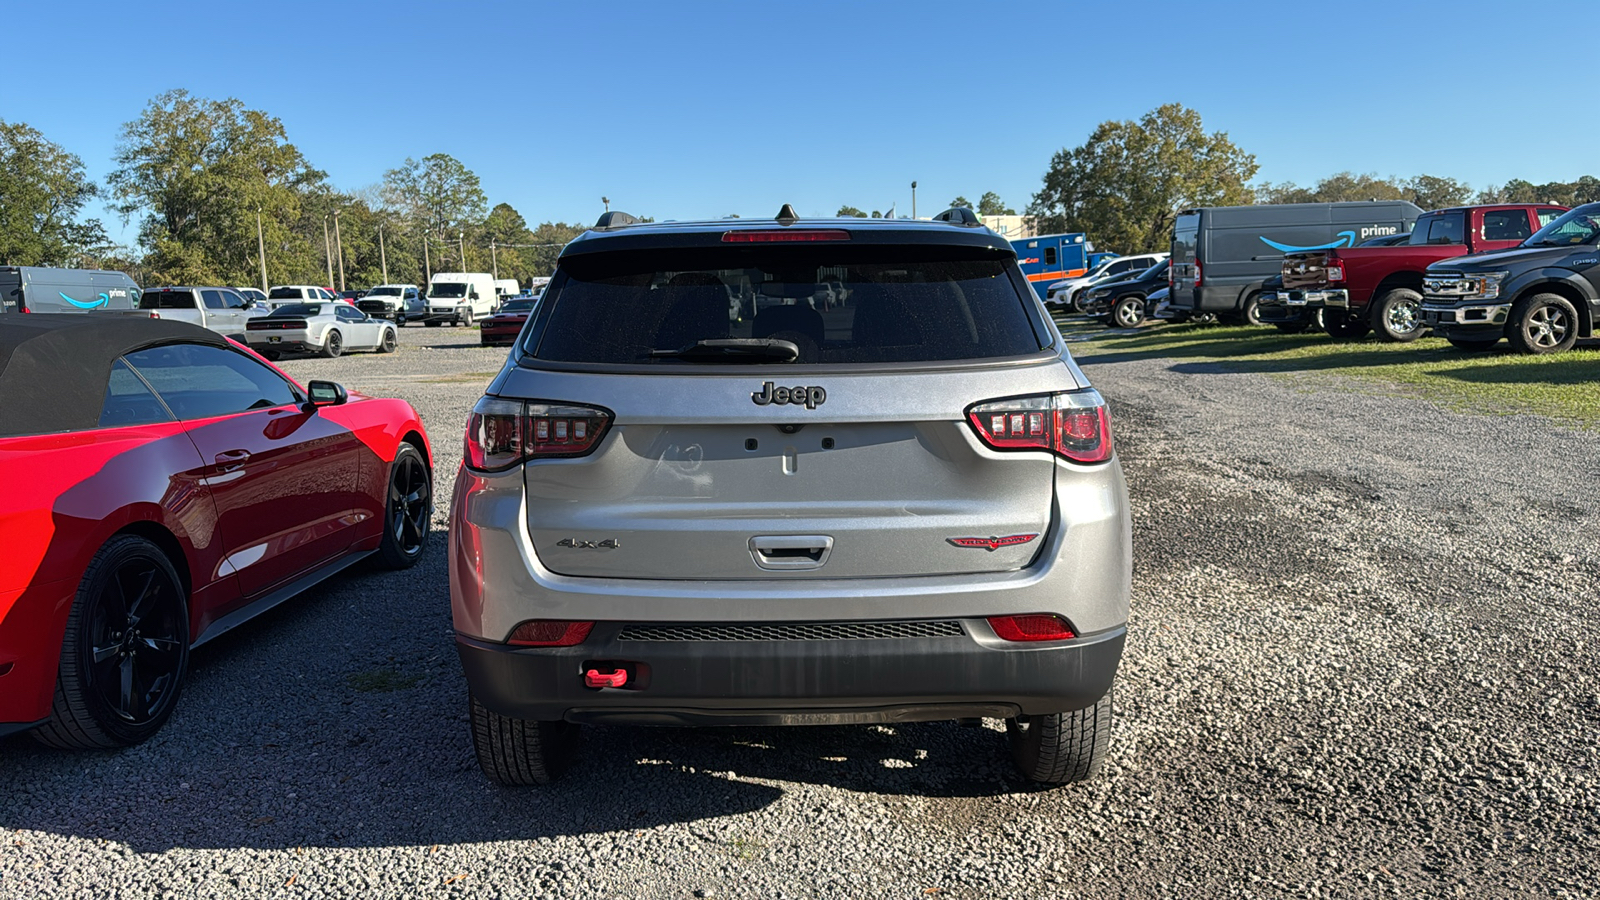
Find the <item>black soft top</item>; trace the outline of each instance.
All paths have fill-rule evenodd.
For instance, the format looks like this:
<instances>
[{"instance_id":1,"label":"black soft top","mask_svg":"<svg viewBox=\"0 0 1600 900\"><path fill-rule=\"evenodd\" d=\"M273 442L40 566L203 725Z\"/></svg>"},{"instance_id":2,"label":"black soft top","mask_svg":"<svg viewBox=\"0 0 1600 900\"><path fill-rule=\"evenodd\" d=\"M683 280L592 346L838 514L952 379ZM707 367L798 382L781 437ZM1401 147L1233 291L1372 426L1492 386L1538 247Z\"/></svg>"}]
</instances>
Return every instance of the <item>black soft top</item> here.
<instances>
[{"instance_id":1,"label":"black soft top","mask_svg":"<svg viewBox=\"0 0 1600 900\"><path fill-rule=\"evenodd\" d=\"M0 314L0 437L78 431L98 427L113 362L122 355L155 345L179 342L229 346L225 338L214 332L186 323L133 316L87 314Z\"/></svg>"}]
</instances>

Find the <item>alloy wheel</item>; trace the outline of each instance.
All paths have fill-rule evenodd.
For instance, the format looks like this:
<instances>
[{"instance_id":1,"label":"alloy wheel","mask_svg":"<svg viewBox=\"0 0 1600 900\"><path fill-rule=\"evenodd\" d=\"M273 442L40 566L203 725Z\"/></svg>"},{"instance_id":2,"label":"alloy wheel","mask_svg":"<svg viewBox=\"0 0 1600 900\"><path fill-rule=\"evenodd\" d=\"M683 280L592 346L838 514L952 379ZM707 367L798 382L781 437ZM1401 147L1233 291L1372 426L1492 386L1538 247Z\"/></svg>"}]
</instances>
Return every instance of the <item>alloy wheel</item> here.
<instances>
[{"instance_id":1,"label":"alloy wheel","mask_svg":"<svg viewBox=\"0 0 1600 900\"><path fill-rule=\"evenodd\" d=\"M1403 335L1416 331L1421 325L1419 314L1421 309L1418 304L1407 302L1400 302L1395 304L1388 310L1386 323L1392 333Z\"/></svg>"},{"instance_id":2,"label":"alloy wheel","mask_svg":"<svg viewBox=\"0 0 1600 900\"><path fill-rule=\"evenodd\" d=\"M419 554L426 539L431 511L431 484L426 468L418 456L408 453L395 458L388 495L388 525L394 543L407 558Z\"/></svg>"},{"instance_id":3,"label":"alloy wheel","mask_svg":"<svg viewBox=\"0 0 1600 900\"><path fill-rule=\"evenodd\" d=\"M183 661L183 601L180 588L153 560L134 558L120 565L98 598L85 634L89 644L89 687L121 721L139 726L160 716L173 699Z\"/></svg>"},{"instance_id":4,"label":"alloy wheel","mask_svg":"<svg viewBox=\"0 0 1600 900\"><path fill-rule=\"evenodd\" d=\"M1570 328L1570 323L1564 311L1554 306L1543 306L1530 313L1526 327L1531 343L1538 347L1553 348L1561 344Z\"/></svg>"}]
</instances>

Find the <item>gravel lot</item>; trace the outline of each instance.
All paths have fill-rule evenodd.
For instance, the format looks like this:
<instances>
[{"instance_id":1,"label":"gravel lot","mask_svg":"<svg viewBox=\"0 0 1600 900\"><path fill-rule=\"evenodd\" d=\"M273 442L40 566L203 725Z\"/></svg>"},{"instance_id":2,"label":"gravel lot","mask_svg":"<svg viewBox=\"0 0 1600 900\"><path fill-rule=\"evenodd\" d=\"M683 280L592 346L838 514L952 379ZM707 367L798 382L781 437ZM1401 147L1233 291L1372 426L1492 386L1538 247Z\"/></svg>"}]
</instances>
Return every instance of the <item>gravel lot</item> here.
<instances>
[{"instance_id":1,"label":"gravel lot","mask_svg":"<svg viewBox=\"0 0 1600 900\"><path fill-rule=\"evenodd\" d=\"M21 737L0 740L0 897L307 897L468 896L647 897L1594 896L1600 868L1600 692L1597 626L1600 435L1564 430L1538 418L1464 415L1324 378L1233 374L1216 365L1102 357L1084 366L1111 403L1136 512L1134 621L1119 683L1117 737L1104 775L1089 785L1038 791L1013 776L999 725L737 730L589 729L581 761L559 784L535 792L495 789L477 772L465 719L465 689L451 643L441 507L431 556L410 574L356 570L195 653L191 682L171 724L151 743L120 753L60 755ZM289 373L412 400L431 429L441 497L448 496L465 415L504 352L476 347L476 331L406 327L398 354L286 361Z\"/></svg>"}]
</instances>

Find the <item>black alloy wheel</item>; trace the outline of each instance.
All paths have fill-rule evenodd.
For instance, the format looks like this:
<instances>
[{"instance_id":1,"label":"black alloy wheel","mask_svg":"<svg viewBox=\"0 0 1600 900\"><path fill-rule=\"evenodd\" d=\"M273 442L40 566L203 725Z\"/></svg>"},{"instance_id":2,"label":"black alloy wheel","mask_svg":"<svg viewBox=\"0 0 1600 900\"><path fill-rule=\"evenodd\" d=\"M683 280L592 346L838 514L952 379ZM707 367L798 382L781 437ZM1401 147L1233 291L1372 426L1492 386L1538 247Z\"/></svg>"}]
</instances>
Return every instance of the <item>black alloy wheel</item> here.
<instances>
[{"instance_id":1,"label":"black alloy wheel","mask_svg":"<svg viewBox=\"0 0 1600 900\"><path fill-rule=\"evenodd\" d=\"M397 347L397 335L395 331L385 328L383 332L378 349L378 353L389 353L394 352Z\"/></svg>"},{"instance_id":2,"label":"black alloy wheel","mask_svg":"<svg viewBox=\"0 0 1600 900\"><path fill-rule=\"evenodd\" d=\"M431 474L420 452L412 444L402 443L390 467L390 475L386 501L385 526L380 552L385 564L394 569L410 568L421 558L426 548L433 508Z\"/></svg>"},{"instance_id":3,"label":"black alloy wheel","mask_svg":"<svg viewBox=\"0 0 1600 900\"><path fill-rule=\"evenodd\" d=\"M122 534L105 544L87 568L68 618L51 717L34 735L49 746L73 749L107 749L139 743L156 733L170 715L179 696L187 667L189 644L187 596L175 568L159 547L140 536Z\"/></svg>"},{"instance_id":4,"label":"black alloy wheel","mask_svg":"<svg viewBox=\"0 0 1600 900\"><path fill-rule=\"evenodd\" d=\"M322 355L327 358L337 358L343 353L342 336L338 330L330 330L325 339L325 343L322 349Z\"/></svg>"}]
</instances>

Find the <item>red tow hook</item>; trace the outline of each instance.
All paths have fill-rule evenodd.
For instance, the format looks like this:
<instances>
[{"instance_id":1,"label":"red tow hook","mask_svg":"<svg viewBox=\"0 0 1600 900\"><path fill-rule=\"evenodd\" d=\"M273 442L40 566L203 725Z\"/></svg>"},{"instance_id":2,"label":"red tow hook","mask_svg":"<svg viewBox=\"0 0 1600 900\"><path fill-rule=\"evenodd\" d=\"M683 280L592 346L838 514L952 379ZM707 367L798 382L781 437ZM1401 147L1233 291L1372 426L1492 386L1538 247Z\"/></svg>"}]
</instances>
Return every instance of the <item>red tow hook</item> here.
<instances>
[{"instance_id":1,"label":"red tow hook","mask_svg":"<svg viewBox=\"0 0 1600 900\"><path fill-rule=\"evenodd\" d=\"M624 686L629 678L626 669L620 669L610 672L604 672L594 669L586 670L584 681L587 687L594 688L619 688Z\"/></svg>"}]
</instances>

